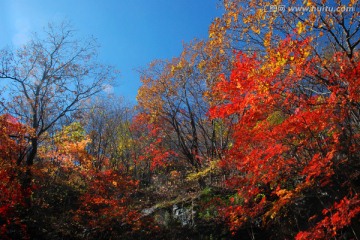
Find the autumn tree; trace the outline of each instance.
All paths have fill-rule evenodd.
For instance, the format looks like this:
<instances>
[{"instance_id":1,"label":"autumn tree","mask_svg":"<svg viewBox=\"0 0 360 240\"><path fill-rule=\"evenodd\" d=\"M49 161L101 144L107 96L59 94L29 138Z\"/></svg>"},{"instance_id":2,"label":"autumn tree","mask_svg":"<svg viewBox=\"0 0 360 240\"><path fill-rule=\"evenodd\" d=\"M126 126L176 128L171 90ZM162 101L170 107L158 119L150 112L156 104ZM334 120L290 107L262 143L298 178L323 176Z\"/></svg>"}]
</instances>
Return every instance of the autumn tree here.
<instances>
[{"instance_id":1,"label":"autumn tree","mask_svg":"<svg viewBox=\"0 0 360 240\"><path fill-rule=\"evenodd\" d=\"M234 231L245 226L266 227L277 225L277 230L271 233L278 238L296 237L300 239L329 239L343 234L358 235L356 220L360 210L358 196L358 155L355 149L359 148L358 136L359 110L358 98L359 44L359 20L357 11L313 11L291 12L285 4L285 12L266 12L265 7L271 5L281 5L281 2L248 1L246 6L243 1L225 1L226 11L222 18L216 19L210 29L210 38L216 52L226 47L221 43L226 40L228 48L245 50L239 53L231 75L223 75L223 79L214 88L222 102L211 111L212 116L223 118L231 115L236 116L237 122L234 127L234 143L221 165L224 168L233 170L233 176L227 184L239 192L230 199L231 205L225 213ZM328 4L334 8L343 6L357 9L359 3L355 1L343 5L339 3L306 1L305 6L316 7ZM303 6L301 3L291 2L286 4ZM257 7L250 11L244 6Z\"/></svg>"},{"instance_id":2,"label":"autumn tree","mask_svg":"<svg viewBox=\"0 0 360 240\"><path fill-rule=\"evenodd\" d=\"M25 237L26 233L26 228L17 213L17 209L24 204L24 199L31 191L31 189L22 189L18 176L21 172L17 165L18 159L23 157L26 152L28 142L26 138L31 135L31 129L22 124L14 117L8 114L0 115L0 189L1 193L0 200L0 237L6 239Z\"/></svg>"},{"instance_id":3,"label":"autumn tree","mask_svg":"<svg viewBox=\"0 0 360 240\"><path fill-rule=\"evenodd\" d=\"M89 152L94 158L94 163L100 171L106 162L115 169L121 169L124 171L128 172L133 162L131 158L132 138L130 130L131 119L133 114L131 106L126 106L123 99L109 96L105 99L98 99L94 101L86 114L86 125L85 127L90 137Z\"/></svg>"},{"instance_id":4,"label":"autumn tree","mask_svg":"<svg viewBox=\"0 0 360 240\"><path fill-rule=\"evenodd\" d=\"M206 49L213 54L218 55L232 55L232 50L240 50L244 52L251 53L257 52L258 55L265 54L268 50L277 45L278 41L289 35L296 33L303 39L310 36L312 40L310 44L314 51L311 53L324 57L332 53L339 51L345 52L350 58L359 46L359 33L359 1L340 2L331 0L325 1L274 1L250 0L245 1L235 0L223 0L223 6L225 11L223 15L213 21L209 28L209 41ZM276 7L276 10L270 11L270 6Z\"/></svg>"},{"instance_id":5,"label":"autumn tree","mask_svg":"<svg viewBox=\"0 0 360 240\"><path fill-rule=\"evenodd\" d=\"M87 134L83 125L79 122L74 122L55 132L52 138L46 138L39 148L39 157L43 160L36 165L37 175L34 181L39 187L33 194L33 209L36 208L30 216L32 220L28 224L34 229L41 229L44 222L48 220L46 228L64 237L79 238L89 237L98 238L104 238L109 235L118 236L122 234L131 234L132 230L136 230L140 222L138 212L131 206L132 200L131 195L137 191L137 182L131 178L123 168L115 167L112 161L102 161L100 170L97 160L97 156L92 155L89 149L93 136ZM64 225L59 227L59 219ZM44 237L51 236L44 233ZM33 229L32 234L37 234ZM36 222L41 223L39 227ZM54 216L58 217L53 221ZM110 149L107 154L111 153Z\"/></svg>"},{"instance_id":6,"label":"autumn tree","mask_svg":"<svg viewBox=\"0 0 360 240\"><path fill-rule=\"evenodd\" d=\"M209 120L207 114L212 99L208 91L210 86L214 82L218 75L208 71L207 73L203 71L205 60L204 62L203 42L199 42L184 47L184 51L179 58L175 58L170 61L157 60L150 64L149 68L141 72L141 79L143 84L140 89L137 97L140 110L144 113L148 115L149 126L152 126L152 133L158 136L157 141L153 142L163 148L170 150L180 155L174 159L182 160L197 173L202 172L203 168L209 166L209 161L221 158L222 151L226 148L228 141L229 130L219 122ZM201 187L205 187L205 181L202 176L198 179ZM163 155L160 159L166 160Z\"/></svg>"},{"instance_id":7,"label":"autumn tree","mask_svg":"<svg viewBox=\"0 0 360 240\"><path fill-rule=\"evenodd\" d=\"M0 78L10 80L12 98L7 107L11 112L34 129L36 135L30 138L31 144L26 160L26 164L30 166L32 165L36 156L39 143L43 134L55 126L61 118L77 110L81 107L81 103L103 89L105 83L109 83L115 76L113 68L99 64L96 60L97 48L96 42L92 39L82 41L75 39L75 32L67 22L57 25L50 24L43 34L35 34L31 41L15 51L3 50L1 60Z\"/></svg>"}]
</instances>

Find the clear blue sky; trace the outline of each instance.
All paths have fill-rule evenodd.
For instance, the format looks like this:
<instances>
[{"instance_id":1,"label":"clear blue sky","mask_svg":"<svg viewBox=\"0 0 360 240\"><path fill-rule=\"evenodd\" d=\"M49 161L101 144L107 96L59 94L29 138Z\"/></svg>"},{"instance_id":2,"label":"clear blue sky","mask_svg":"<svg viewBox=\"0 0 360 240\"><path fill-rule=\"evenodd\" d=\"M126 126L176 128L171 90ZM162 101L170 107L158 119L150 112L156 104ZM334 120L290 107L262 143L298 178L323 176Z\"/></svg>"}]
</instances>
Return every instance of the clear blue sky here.
<instances>
[{"instance_id":1,"label":"clear blue sky","mask_svg":"<svg viewBox=\"0 0 360 240\"><path fill-rule=\"evenodd\" d=\"M118 86L114 88L115 93L123 96L130 102L135 102L137 90L140 85L139 77L135 69L145 66L154 59L169 59L180 54L183 42L188 42L194 38L205 39L208 35L208 26L215 17L220 16L222 11L218 8L219 0L0 0L0 49L7 45L18 46L22 44L31 36L31 32L39 31L50 22L59 22L65 19L70 20L75 27L79 30L79 34L87 36L92 35L97 38L100 45L100 61L114 66L121 71L121 77L117 80Z\"/></svg>"}]
</instances>

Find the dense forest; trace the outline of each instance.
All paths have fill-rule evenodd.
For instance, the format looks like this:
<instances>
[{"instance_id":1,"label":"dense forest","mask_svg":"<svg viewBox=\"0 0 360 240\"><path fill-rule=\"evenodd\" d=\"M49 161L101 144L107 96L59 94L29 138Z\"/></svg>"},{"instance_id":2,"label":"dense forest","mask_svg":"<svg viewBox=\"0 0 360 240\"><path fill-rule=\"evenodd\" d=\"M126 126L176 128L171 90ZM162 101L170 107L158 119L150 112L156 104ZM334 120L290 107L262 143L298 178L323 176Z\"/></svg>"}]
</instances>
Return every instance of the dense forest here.
<instances>
[{"instance_id":1,"label":"dense forest","mask_svg":"<svg viewBox=\"0 0 360 240\"><path fill-rule=\"evenodd\" d=\"M118 76L118 70L97 61L98 45L94 38L80 39L69 23L53 23L19 49L4 48L0 52L0 80L8 87L0 89L0 239L298 239L360 239L360 223L360 5L357 0L342 1L308 0L303 1L223 0L224 13L209 25L209 38L185 43L180 55L172 59L158 59L139 70L142 84L137 94L137 105L133 106L120 97L108 95L105 90ZM303 6L294 10L288 6Z\"/></svg>"}]
</instances>

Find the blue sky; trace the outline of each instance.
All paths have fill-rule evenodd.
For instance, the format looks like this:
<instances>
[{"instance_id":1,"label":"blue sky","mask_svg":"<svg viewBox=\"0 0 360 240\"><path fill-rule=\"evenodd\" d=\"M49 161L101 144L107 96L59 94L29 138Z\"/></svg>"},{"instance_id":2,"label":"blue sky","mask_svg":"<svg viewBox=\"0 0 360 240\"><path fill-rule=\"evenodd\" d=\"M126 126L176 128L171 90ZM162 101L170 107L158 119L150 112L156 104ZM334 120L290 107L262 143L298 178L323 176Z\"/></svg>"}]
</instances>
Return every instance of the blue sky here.
<instances>
[{"instance_id":1,"label":"blue sky","mask_svg":"<svg viewBox=\"0 0 360 240\"><path fill-rule=\"evenodd\" d=\"M137 90L140 85L139 77L135 69L144 67L154 59L167 59L178 56L182 49L182 44L195 38L204 39L208 37L208 26L214 18L221 15L221 9L217 8L220 0L85 0L0 0L1 13L0 18L0 48L10 45L16 47L22 44L31 37L31 32L39 31L50 22L59 22L65 19L70 20L81 36L93 35L98 41L101 46L100 51L100 58L101 62L115 66L121 73L121 77L117 81L117 85L114 90L116 94L124 96L130 102L135 102Z\"/></svg>"}]
</instances>

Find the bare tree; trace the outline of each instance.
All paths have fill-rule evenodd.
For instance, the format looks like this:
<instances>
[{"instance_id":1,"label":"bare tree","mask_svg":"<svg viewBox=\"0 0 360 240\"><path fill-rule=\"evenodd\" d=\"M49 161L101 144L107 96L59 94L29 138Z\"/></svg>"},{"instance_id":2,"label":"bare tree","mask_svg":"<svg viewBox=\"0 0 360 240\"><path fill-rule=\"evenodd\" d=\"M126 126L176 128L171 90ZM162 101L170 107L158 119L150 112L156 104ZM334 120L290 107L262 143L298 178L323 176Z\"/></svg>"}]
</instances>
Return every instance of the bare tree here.
<instances>
[{"instance_id":1,"label":"bare tree","mask_svg":"<svg viewBox=\"0 0 360 240\"><path fill-rule=\"evenodd\" d=\"M99 64L96 60L98 45L94 39L81 40L75 39L75 32L69 23L63 23L58 25L49 24L43 34L39 35L35 34L32 40L28 43L15 51L3 50L0 53L0 78L11 80L10 94L13 98L8 105L8 110L34 129L35 135L30 137L31 146L28 150L26 161L26 165L31 166L36 156L39 143L41 136L52 128L58 123L60 119L81 108L83 102L101 91L113 81L116 76L116 72L112 67ZM23 159L19 159L19 165Z\"/></svg>"}]
</instances>

